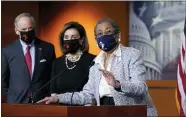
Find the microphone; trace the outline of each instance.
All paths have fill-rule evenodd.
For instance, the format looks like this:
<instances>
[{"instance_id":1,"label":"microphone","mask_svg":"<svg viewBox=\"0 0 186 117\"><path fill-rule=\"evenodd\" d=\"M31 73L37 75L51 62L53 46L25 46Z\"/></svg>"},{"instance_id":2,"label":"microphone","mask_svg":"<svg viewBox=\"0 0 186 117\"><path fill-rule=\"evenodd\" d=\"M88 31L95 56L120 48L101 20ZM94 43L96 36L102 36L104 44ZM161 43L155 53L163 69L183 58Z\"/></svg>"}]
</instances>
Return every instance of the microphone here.
<instances>
[{"instance_id":1,"label":"microphone","mask_svg":"<svg viewBox=\"0 0 186 117\"><path fill-rule=\"evenodd\" d=\"M57 78L60 74L64 72L67 68L65 68L62 70L56 75L52 78L50 79L52 80L50 80L40 88L36 91L32 97L32 104L34 104L34 99L37 93L50 83L52 81Z\"/></svg>"},{"instance_id":2,"label":"microphone","mask_svg":"<svg viewBox=\"0 0 186 117\"><path fill-rule=\"evenodd\" d=\"M90 65L89 64L89 68L88 70L84 75L82 79L79 83L75 89L75 90L80 86L83 81L85 77L89 72L89 70L95 63L95 61L92 61ZM70 99L70 106L72 106L72 99L75 92L76 91L73 91Z\"/></svg>"}]
</instances>

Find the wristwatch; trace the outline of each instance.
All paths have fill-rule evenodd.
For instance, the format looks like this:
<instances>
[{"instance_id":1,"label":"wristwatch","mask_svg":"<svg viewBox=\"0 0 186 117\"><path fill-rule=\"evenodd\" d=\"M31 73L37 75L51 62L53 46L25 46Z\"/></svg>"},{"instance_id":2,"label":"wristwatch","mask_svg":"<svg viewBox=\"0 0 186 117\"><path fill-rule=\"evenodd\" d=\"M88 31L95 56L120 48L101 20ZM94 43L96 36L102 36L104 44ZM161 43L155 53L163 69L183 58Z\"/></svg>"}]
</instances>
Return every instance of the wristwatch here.
<instances>
[{"instance_id":1,"label":"wristwatch","mask_svg":"<svg viewBox=\"0 0 186 117\"><path fill-rule=\"evenodd\" d=\"M115 90L121 92L122 90L121 91L121 86L118 88L114 87ZM117 79L116 82L117 84L121 84L120 83Z\"/></svg>"}]
</instances>

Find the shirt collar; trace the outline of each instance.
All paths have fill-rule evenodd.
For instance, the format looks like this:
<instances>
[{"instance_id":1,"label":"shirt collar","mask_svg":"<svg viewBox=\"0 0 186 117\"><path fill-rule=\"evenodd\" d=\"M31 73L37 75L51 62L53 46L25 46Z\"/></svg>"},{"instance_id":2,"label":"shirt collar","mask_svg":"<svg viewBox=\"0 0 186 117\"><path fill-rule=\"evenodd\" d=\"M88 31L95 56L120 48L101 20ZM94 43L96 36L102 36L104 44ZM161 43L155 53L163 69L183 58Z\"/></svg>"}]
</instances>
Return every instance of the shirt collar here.
<instances>
[{"instance_id":1,"label":"shirt collar","mask_svg":"<svg viewBox=\"0 0 186 117\"><path fill-rule=\"evenodd\" d=\"M22 46L24 52L25 52L28 45L20 39L19 39ZM33 40L31 44L29 44L30 47L34 47L34 44L35 40Z\"/></svg>"},{"instance_id":2,"label":"shirt collar","mask_svg":"<svg viewBox=\"0 0 186 117\"><path fill-rule=\"evenodd\" d=\"M27 47L28 45L20 39L19 39L21 44L23 47ZM29 44L30 47L34 46L34 44L35 40L33 40L31 44Z\"/></svg>"},{"instance_id":3,"label":"shirt collar","mask_svg":"<svg viewBox=\"0 0 186 117\"><path fill-rule=\"evenodd\" d=\"M121 51L120 44L119 44L115 51L114 50L113 55L120 57L121 55Z\"/></svg>"},{"instance_id":4,"label":"shirt collar","mask_svg":"<svg viewBox=\"0 0 186 117\"><path fill-rule=\"evenodd\" d=\"M101 51L100 54L99 53L97 57L96 57L94 61L96 62L94 63L102 63L104 60L105 55L104 57L104 51ZM121 50L120 43L118 46L114 51L111 56L114 56L121 57Z\"/></svg>"}]
</instances>

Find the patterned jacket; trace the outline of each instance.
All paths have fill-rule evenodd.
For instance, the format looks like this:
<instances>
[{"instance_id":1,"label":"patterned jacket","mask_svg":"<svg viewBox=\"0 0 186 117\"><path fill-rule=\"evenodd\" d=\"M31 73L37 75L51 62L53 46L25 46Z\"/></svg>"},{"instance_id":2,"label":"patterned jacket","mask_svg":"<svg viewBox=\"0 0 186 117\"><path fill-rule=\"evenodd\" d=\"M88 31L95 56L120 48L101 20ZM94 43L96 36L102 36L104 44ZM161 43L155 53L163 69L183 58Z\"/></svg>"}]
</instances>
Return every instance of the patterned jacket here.
<instances>
[{"instance_id":1,"label":"patterned jacket","mask_svg":"<svg viewBox=\"0 0 186 117\"><path fill-rule=\"evenodd\" d=\"M148 88L145 82L146 82L147 77L146 73L146 69L140 55L140 52L136 49L129 47L125 47L120 44L120 46L121 56L113 56L112 61L111 67L111 71L115 77L116 78L114 79L119 81L121 85L121 91L118 91L113 88L110 88L111 92L112 95L114 99L115 105L147 105L147 116L157 116L157 112L155 107L152 102L148 90ZM100 106L99 88L100 80L102 75L100 71L98 70L102 67L100 67L100 64L96 63L90 68L89 75L89 79L87 83L81 92L75 92L72 99L72 103L75 104L84 105L90 103L92 103L92 100L96 99L97 106ZM65 94L61 94L57 95L59 99L59 103L70 104L71 97L72 93L63 93Z\"/></svg>"}]
</instances>

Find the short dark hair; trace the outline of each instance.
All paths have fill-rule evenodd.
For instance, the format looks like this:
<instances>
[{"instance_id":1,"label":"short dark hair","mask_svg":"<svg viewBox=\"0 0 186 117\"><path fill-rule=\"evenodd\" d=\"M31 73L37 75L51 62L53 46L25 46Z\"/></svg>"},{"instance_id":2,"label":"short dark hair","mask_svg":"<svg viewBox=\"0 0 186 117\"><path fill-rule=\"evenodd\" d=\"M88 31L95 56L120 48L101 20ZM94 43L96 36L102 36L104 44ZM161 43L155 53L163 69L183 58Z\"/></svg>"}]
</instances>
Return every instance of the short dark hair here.
<instances>
[{"instance_id":1,"label":"short dark hair","mask_svg":"<svg viewBox=\"0 0 186 117\"><path fill-rule=\"evenodd\" d=\"M98 25L104 23L102 22L107 22L111 24L114 30L114 33L117 34L120 32L120 29L117 23L113 20L109 18L102 18L104 19L100 19L96 24L94 29L94 33L96 36L96 30Z\"/></svg>"},{"instance_id":2,"label":"short dark hair","mask_svg":"<svg viewBox=\"0 0 186 117\"><path fill-rule=\"evenodd\" d=\"M80 35L80 39L84 40L82 41L82 45L80 45L80 49L84 52L88 52L89 48L89 46L87 36L85 29L82 25L77 22L72 21L67 23L66 23L63 28L62 31L61 31L59 36L60 46L61 49L64 54L67 52L65 48L64 47L64 34L66 31L67 30L72 28L76 29L79 33Z\"/></svg>"}]
</instances>

